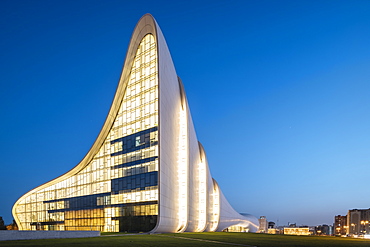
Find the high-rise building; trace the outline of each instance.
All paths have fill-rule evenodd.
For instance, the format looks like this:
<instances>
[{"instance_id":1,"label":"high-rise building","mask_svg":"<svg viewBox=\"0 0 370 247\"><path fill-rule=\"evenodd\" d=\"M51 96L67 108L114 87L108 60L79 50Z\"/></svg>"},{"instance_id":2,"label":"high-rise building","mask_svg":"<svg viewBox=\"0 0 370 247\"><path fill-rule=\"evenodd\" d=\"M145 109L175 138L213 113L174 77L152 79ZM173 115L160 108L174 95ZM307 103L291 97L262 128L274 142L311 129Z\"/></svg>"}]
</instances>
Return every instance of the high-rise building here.
<instances>
[{"instance_id":1,"label":"high-rise building","mask_svg":"<svg viewBox=\"0 0 370 247\"><path fill-rule=\"evenodd\" d=\"M147 14L140 19L132 35L122 72L113 102L101 131L91 148L79 164L65 174L30 191L18 199L13 208L13 215L20 230L84 230L144 232L184 232L220 231L230 228L256 232L258 225L257 219L250 215L241 215L234 210L225 198L216 181L211 177L205 151L197 139L183 85L177 75L164 37L158 25L152 16Z\"/></svg>"},{"instance_id":2,"label":"high-rise building","mask_svg":"<svg viewBox=\"0 0 370 247\"><path fill-rule=\"evenodd\" d=\"M347 233L347 216L337 215L334 220L334 234L337 235L346 235Z\"/></svg>"},{"instance_id":3,"label":"high-rise building","mask_svg":"<svg viewBox=\"0 0 370 247\"><path fill-rule=\"evenodd\" d=\"M348 211L347 217L347 221L348 233L356 235L361 234L369 234L370 226L369 228L370 222L370 209L353 209Z\"/></svg>"}]
</instances>

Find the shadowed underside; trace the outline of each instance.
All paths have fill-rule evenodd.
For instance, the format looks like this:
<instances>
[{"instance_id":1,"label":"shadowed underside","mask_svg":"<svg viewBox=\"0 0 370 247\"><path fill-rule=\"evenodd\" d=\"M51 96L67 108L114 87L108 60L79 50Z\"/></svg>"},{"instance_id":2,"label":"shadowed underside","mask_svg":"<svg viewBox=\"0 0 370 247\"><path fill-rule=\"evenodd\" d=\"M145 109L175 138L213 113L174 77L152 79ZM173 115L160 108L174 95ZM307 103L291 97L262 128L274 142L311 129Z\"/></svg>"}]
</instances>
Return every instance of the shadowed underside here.
<instances>
[{"instance_id":1,"label":"shadowed underside","mask_svg":"<svg viewBox=\"0 0 370 247\"><path fill-rule=\"evenodd\" d=\"M257 231L258 220L252 216L242 216L231 207L220 190L216 181L211 177L205 152L203 146L198 142L191 117L183 85L177 75L164 37L158 25L152 16L147 14L140 19L133 33L116 93L105 123L95 142L87 154L77 166L63 175L28 192L17 201L12 210L20 230L85 230L147 232L184 232L221 231L225 229L241 231Z\"/></svg>"}]
</instances>

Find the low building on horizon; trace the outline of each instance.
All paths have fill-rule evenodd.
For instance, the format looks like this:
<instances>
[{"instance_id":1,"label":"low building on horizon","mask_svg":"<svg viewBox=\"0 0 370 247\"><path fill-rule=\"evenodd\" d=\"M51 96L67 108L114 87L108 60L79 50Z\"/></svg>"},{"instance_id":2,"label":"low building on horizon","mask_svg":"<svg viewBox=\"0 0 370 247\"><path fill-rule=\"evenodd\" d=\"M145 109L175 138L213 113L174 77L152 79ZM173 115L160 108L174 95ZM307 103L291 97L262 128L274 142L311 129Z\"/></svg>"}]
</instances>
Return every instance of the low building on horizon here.
<instances>
[{"instance_id":1,"label":"low building on horizon","mask_svg":"<svg viewBox=\"0 0 370 247\"><path fill-rule=\"evenodd\" d=\"M316 235L325 236L329 236L333 235L333 226L324 224L322 225L316 226L314 230L315 230L314 233Z\"/></svg>"},{"instance_id":2,"label":"low building on horizon","mask_svg":"<svg viewBox=\"0 0 370 247\"><path fill-rule=\"evenodd\" d=\"M281 229L276 228L268 228L268 232L266 233L271 234L280 234L283 233L279 230Z\"/></svg>"},{"instance_id":3,"label":"low building on horizon","mask_svg":"<svg viewBox=\"0 0 370 247\"><path fill-rule=\"evenodd\" d=\"M311 232L309 227L283 227L284 235L312 235L312 232Z\"/></svg>"}]
</instances>

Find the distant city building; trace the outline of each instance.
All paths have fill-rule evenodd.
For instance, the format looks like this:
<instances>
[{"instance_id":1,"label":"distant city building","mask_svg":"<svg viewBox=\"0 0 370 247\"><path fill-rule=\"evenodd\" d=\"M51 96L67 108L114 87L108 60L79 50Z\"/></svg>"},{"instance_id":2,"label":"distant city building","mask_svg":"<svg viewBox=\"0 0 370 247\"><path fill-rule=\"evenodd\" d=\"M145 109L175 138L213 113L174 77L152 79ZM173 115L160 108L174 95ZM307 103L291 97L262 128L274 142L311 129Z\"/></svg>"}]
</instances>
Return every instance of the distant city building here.
<instances>
[{"instance_id":1,"label":"distant city building","mask_svg":"<svg viewBox=\"0 0 370 247\"><path fill-rule=\"evenodd\" d=\"M315 227L315 235L326 235L328 236L333 234L332 228L334 227L328 225L324 224L325 225L320 225Z\"/></svg>"},{"instance_id":2,"label":"distant city building","mask_svg":"<svg viewBox=\"0 0 370 247\"><path fill-rule=\"evenodd\" d=\"M0 215L0 230L6 230L6 227L3 219Z\"/></svg>"},{"instance_id":3,"label":"distant city building","mask_svg":"<svg viewBox=\"0 0 370 247\"><path fill-rule=\"evenodd\" d=\"M334 227L335 226L331 225L329 227L329 234L327 235L334 235Z\"/></svg>"},{"instance_id":4,"label":"distant city building","mask_svg":"<svg viewBox=\"0 0 370 247\"><path fill-rule=\"evenodd\" d=\"M370 209L353 209L348 211L347 218L348 233L351 234L355 235L362 234L369 234L370 213Z\"/></svg>"},{"instance_id":5,"label":"distant city building","mask_svg":"<svg viewBox=\"0 0 370 247\"><path fill-rule=\"evenodd\" d=\"M15 221L14 219L13 222L10 224L6 226L6 230L19 230L16 222Z\"/></svg>"},{"instance_id":6,"label":"distant city building","mask_svg":"<svg viewBox=\"0 0 370 247\"><path fill-rule=\"evenodd\" d=\"M265 216L262 216L258 219L259 223L259 228L258 232L261 233L267 233L268 231L268 224L267 220Z\"/></svg>"},{"instance_id":7,"label":"distant city building","mask_svg":"<svg viewBox=\"0 0 370 247\"><path fill-rule=\"evenodd\" d=\"M337 215L334 219L334 235L346 235L347 233L347 228L348 230L347 223L347 216Z\"/></svg>"},{"instance_id":8,"label":"distant city building","mask_svg":"<svg viewBox=\"0 0 370 247\"><path fill-rule=\"evenodd\" d=\"M311 235L311 233L309 227L284 227L284 234L289 235Z\"/></svg>"},{"instance_id":9,"label":"distant city building","mask_svg":"<svg viewBox=\"0 0 370 247\"><path fill-rule=\"evenodd\" d=\"M266 233L271 234L280 234L281 233L280 229L274 228L268 228L268 232Z\"/></svg>"},{"instance_id":10,"label":"distant city building","mask_svg":"<svg viewBox=\"0 0 370 247\"><path fill-rule=\"evenodd\" d=\"M273 228L275 228L275 222L270 221L272 222L268 222L268 229Z\"/></svg>"},{"instance_id":11,"label":"distant city building","mask_svg":"<svg viewBox=\"0 0 370 247\"><path fill-rule=\"evenodd\" d=\"M235 226L231 226L223 230L223 232L248 232L251 230L247 227L246 227L238 225L233 225Z\"/></svg>"}]
</instances>

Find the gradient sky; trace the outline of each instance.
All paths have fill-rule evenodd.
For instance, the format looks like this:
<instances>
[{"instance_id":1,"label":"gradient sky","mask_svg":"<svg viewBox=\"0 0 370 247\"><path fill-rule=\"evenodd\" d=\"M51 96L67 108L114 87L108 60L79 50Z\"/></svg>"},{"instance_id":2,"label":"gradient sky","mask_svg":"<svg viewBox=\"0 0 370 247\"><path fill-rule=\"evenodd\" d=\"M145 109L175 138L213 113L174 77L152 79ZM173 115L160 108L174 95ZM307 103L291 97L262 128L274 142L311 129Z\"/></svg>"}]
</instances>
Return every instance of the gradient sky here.
<instances>
[{"instance_id":1,"label":"gradient sky","mask_svg":"<svg viewBox=\"0 0 370 247\"><path fill-rule=\"evenodd\" d=\"M74 167L84 156L95 140L104 122L114 95L132 32L140 17L146 13L151 13L160 25L168 44L178 74L183 80L198 138L205 148L211 172L231 205L239 212L266 216L268 220L283 225L294 222L300 225L332 224L335 215L346 214L348 209L370 207L370 1L361 0L341 1L214 1L149 1L15 0L1 0L0 5L0 114L0 154L0 214L8 225L12 220L11 207L18 198L29 190L62 174Z\"/></svg>"}]
</instances>

